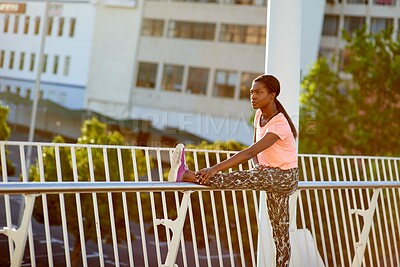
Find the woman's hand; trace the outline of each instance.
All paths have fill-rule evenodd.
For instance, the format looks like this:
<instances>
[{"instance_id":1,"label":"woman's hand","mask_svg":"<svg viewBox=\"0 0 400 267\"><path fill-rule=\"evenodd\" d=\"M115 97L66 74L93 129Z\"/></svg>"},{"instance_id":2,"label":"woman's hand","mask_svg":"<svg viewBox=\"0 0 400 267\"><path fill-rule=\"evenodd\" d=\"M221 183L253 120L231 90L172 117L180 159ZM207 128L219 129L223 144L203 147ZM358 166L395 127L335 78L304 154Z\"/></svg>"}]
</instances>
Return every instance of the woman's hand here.
<instances>
[{"instance_id":1,"label":"woman's hand","mask_svg":"<svg viewBox=\"0 0 400 267\"><path fill-rule=\"evenodd\" d=\"M207 181L218 172L212 167L209 168L205 168L201 170L196 172L196 182L200 183L198 184L203 184Z\"/></svg>"}]
</instances>

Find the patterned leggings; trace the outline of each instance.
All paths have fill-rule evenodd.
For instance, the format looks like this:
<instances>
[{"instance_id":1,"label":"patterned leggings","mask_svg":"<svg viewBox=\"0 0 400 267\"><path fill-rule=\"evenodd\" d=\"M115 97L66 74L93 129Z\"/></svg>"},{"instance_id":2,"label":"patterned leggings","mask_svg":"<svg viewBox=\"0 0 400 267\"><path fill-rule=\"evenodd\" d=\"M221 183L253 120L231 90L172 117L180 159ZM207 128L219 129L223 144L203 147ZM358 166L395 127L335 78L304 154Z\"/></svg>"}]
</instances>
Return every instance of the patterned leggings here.
<instances>
[{"instance_id":1,"label":"patterned leggings","mask_svg":"<svg viewBox=\"0 0 400 267\"><path fill-rule=\"evenodd\" d=\"M243 171L236 171L229 173L219 173L209 179L205 185L223 189L250 189L260 191L266 191L267 201L267 208L273 231L273 237L276 249L276 267L290 266L289 265L291 251L289 235L289 196L296 191L299 177L298 168L286 170L282 170L278 168L273 168L261 166L254 169Z\"/></svg>"}]
</instances>

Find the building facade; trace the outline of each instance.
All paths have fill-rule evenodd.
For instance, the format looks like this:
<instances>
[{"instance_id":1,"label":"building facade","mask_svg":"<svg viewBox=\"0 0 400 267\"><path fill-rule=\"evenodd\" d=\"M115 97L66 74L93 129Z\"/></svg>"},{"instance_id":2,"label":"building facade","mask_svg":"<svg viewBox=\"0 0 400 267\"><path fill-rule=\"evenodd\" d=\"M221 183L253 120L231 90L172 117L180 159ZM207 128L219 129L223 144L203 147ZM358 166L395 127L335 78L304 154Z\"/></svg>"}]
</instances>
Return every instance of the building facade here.
<instances>
[{"instance_id":1,"label":"building facade","mask_svg":"<svg viewBox=\"0 0 400 267\"><path fill-rule=\"evenodd\" d=\"M362 28L366 24L368 30L372 33L377 33L391 25L394 29L394 38L399 35L400 9L400 4L398 0L342 0L338 1L327 1L325 9L324 20L321 35L321 40L319 52L322 57L330 58L336 54L341 55L336 65L331 67L341 70L346 59L346 52L344 48L346 44L342 38L342 30L352 33L356 30Z\"/></svg>"},{"instance_id":2,"label":"building facade","mask_svg":"<svg viewBox=\"0 0 400 267\"><path fill-rule=\"evenodd\" d=\"M119 49L115 50L113 58L118 58L113 64L116 68L112 75L119 85L115 88L95 86L89 85L86 101L88 109L105 112L108 116L148 120L152 121L154 126L161 131L172 128L184 130L209 140L233 138L249 144L252 134L252 129L248 122L253 112L249 104L249 91L251 80L264 71L265 44L266 2L249 3L229 2L148 1L138 1L138 10L141 15L131 17L141 17L140 21L133 22L109 33L117 39L121 33L131 32L134 37L134 27L139 35L131 39L127 37L132 53L124 55L120 63L118 53L125 50L126 42L115 44ZM107 82L109 70L104 70L100 76L98 70L92 75L98 75L95 83L101 85ZM110 95L110 91L118 90L118 94ZM130 65L121 67L127 61ZM102 57L93 55L93 59Z\"/></svg>"},{"instance_id":3,"label":"building facade","mask_svg":"<svg viewBox=\"0 0 400 267\"><path fill-rule=\"evenodd\" d=\"M10 91L32 99L39 66L39 55L42 33L46 34L44 51L43 66L41 76L41 89L43 98L48 99L72 109L82 108L84 105L85 91L88 79L89 59L90 54L95 14L91 3L83 1L67 3L63 2L52 3L49 8L49 15L46 28L44 28L44 16L45 2L33 1L26 2L0 2L0 85L2 91Z\"/></svg>"}]
</instances>

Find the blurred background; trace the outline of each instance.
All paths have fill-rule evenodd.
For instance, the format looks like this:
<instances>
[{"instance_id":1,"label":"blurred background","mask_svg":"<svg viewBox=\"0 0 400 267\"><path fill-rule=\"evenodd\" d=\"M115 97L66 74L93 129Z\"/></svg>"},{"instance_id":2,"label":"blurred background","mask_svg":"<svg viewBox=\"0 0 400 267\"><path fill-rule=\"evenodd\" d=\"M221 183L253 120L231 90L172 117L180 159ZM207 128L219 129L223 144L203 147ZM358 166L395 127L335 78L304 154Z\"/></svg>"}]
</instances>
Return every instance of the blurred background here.
<instances>
[{"instance_id":1,"label":"blurred background","mask_svg":"<svg viewBox=\"0 0 400 267\"><path fill-rule=\"evenodd\" d=\"M113 0L17 1L0 1L0 140L33 141L50 141L61 143L129 145L142 146L137 154L140 180L155 177L163 181L170 166L169 157L155 157L156 152L183 142L190 149L239 151L253 142L253 111L249 102L249 90L252 80L265 71L267 25L270 0ZM331 179L330 170L335 171L333 181L346 180L345 156L336 157L331 155L360 155L346 157L348 173L360 172L365 180L374 180L374 172L382 171L382 178L398 176L398 161L394 158L375 158L373 168L369 156L399 157L400 107L400 0L301 0L301 45L299 77L300 97L293 93L292 102L299 103L299 111L292 117L299 130L298 144L303 180L314 176L314 163L318 165L317 180ZM41 159L46 171L45 181L55 181L58 175L54 166L56 151L46 143L42 154L29 142L26 165L23 144L4 145L2 157L6 162L0 168L2 181L40 181L37 162ZM46 245L50 246L50 230L43 231L47 208L45 204L35 208L33 225L36 257L39 266L46 265ZM63 267L63 251L69 251L65 229L60 228L59 211L50 210L51 226L55 264ZM0 198L1 225L8 225L19 220L23 199L18 196ZM95 242L97 237L92 226L93 214L86 212L86 243L89 263L97 267L99 254ZM76 231L76 200L70 198L67 212L73 223L69 230L73 254L79 256L80 248ZM114 266L117 256L113 256L109 228L111 215L101 220L105 233L104 257L106 266ZM96 181L105 181L104 151L94 147L93 160L96 164ZM88 154L83 150L76 155L80 164L79 181L89 181ZM72 179L71 150L66 144L61 158L65 180ZM134 213L134 218L130 218L131 226L136 232L134 245L154 235L151 231L138 235L140 216ZM119 180L116 150L110 149L111 180ZM379 238L369 253L379 260L380 249L386 249ZM128 165L125 180L134 180L130 156L123 155ZM328 219L314 218L320 222L330 224L329 206L338 197L332 196L325 206ZM122 266L127 260L126 238L119 246ZM396 220L390 220L392 233L398 243L399 216ZM153 211L144 205L145 222L152 226ZM0 251L12 251L6 237L2 235ZM324 256L335 261L336 242L332 238L332 251ZM108 207L111 196L98 198L102 209ZM93 199L85 196L83 207L91 212ZM388 205L391 214L397 211L398 194L393 193L393 209ZM58 209L57 198L49 198L49 208ZM9 266L9 256L0 257L0 266ZM157 264L156 256L137 258L150 260L150 266ZM303 209L312 220L317 211ZM123 212L120 208L116 221L123 223ZM24 266L29 266L29 255L26 249ZM284 18L288 10L274 10ZM286 92L295 92L299 88L282 88ZM145 146L152 146L153 153L150 157ZM321 165L321 154L329 155ZM166 253L166 243L162 243L162 254ZM152 250L159 246L149 240ZM136 208L137 204L133 199L129 203ZM189 158L190 165L194 169L194 161ZM366 199L361 193L360 203ZM281 55L289 53L282 48Z\"/></svg>"}]
</instances>

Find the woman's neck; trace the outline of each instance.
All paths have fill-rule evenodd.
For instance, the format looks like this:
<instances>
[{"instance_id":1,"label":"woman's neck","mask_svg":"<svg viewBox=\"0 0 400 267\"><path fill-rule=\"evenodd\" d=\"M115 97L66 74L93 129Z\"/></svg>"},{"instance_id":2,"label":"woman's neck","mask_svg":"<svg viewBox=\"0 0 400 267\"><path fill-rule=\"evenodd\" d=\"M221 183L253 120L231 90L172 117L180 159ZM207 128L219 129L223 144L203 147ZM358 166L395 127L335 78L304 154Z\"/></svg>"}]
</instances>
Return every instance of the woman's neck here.
<instances>
[{"instance_id":1,"label":"woman's neck","mask_svg":"<svg viewBox=\"0 0 400 267\"><path fill-rule=\"evenodd\" d=\"M274 104L270 106L265 108L261 108L261 112L264 120L269 120L275 115L279 112L275 104Z\"/></svg>"}]
</instances>

